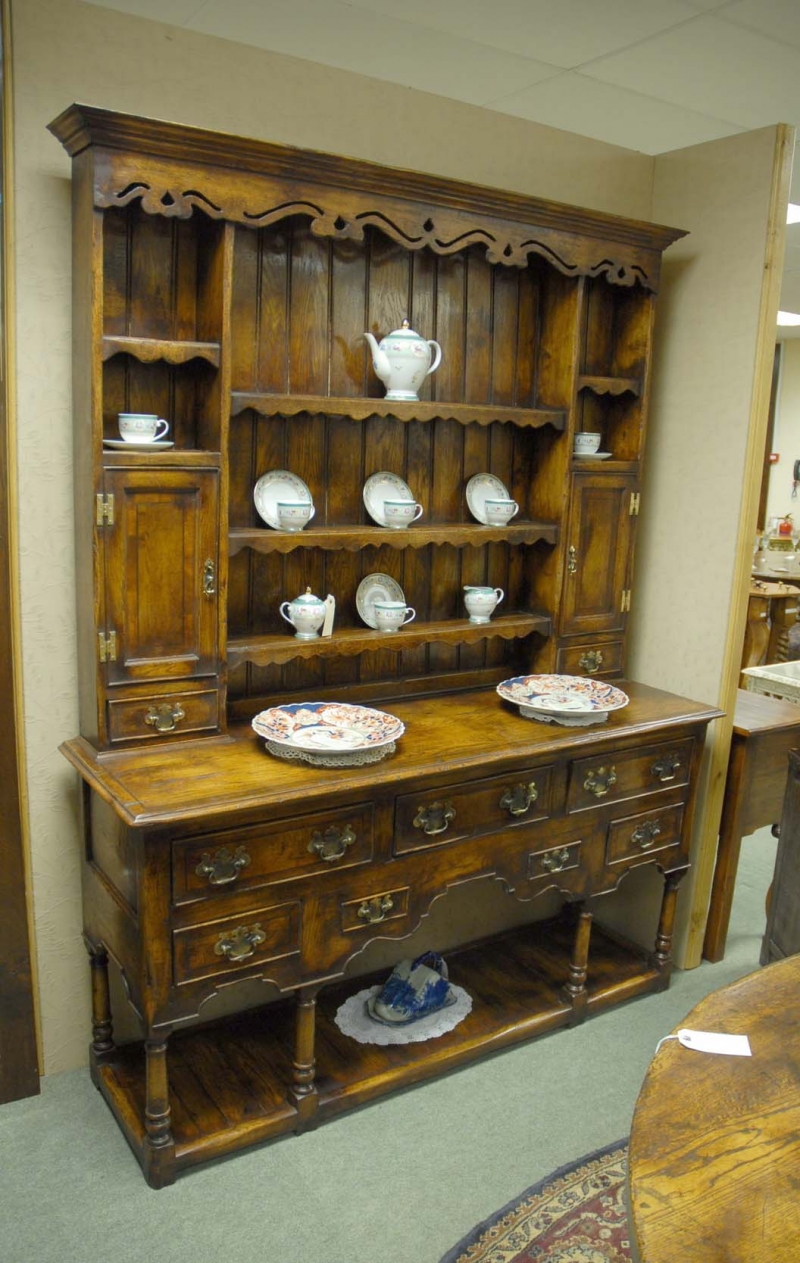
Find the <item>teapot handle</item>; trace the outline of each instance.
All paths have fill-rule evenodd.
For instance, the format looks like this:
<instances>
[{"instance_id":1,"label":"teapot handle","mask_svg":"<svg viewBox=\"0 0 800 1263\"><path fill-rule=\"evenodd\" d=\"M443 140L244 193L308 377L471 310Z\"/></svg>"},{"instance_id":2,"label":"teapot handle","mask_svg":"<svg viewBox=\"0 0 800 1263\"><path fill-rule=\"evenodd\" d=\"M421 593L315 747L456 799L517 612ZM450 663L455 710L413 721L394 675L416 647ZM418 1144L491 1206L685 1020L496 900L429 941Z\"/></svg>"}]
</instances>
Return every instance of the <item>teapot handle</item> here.
<instances>
[{"instance_id":1,"label":"teapot handle","mask_svg":"<svg viewBox=\"0 0 800 1263\"><path fill-rule=\"evenodd\" d=\"M279 611L282 617L293 626L294 626L292 619L284 612L285 606L287 609L290 605L290 601L284 601L279 607Z\"/></svg>"},{"instance_id":2,"label":"teapot handle","mask_svg":"<svg viewBox=\"0 0 800 1263\"><path fill-rule=\"evenodd\" d=\"M441 362L442 354L440 345L434 340L428 340L427 345L435 350L435 354L433 362L427 372L426 376L434 372Z\"/></svg>"}]
</instances>

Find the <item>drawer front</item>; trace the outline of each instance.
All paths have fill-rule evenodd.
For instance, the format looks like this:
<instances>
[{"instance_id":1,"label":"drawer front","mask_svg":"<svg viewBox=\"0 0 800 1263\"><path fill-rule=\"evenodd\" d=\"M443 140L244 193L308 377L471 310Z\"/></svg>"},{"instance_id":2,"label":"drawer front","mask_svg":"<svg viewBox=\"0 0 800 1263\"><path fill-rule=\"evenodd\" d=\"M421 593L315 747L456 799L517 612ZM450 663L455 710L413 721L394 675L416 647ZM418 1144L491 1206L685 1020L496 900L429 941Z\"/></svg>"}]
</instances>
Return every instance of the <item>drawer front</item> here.
<instances>
[{"instance_id":1,"label":"drawer front","mask_svg":"<svg viewBox=\"0 0 800 1263\"><path fill-rule=\"evenodd\" d=\"M623 642L618 640L606 643L574 645L560 647L557 654L556 673L586 676L617 676L622 673L623 659Z\"/></svg>"},{"instance_id":2,"label":"drawer front","mask_svg":"<svg viewBox=\"0 0 800 1263\"><path fill-rule=\"evenodd\" d=\"M229 890L269 884L336 869L348 869L372 861L374 835L374 808L372 803L363 803L338 811L326 812L181 841L173 844L173 901L177 904L199 898L213 896Z\"/></svg>"},{"instance_id":3,"label":"drawer front","mask_svg":"<svg viewBox=\"0 0 800 1263\"><path fill-rule=\"evenodd\" d=\"M529 880L550 879L558 885L557 874L571 870L580 869L582 862L582 853L583 842L579 839L558 846L530 852L528 856L528 876Z\"/></svg>"},{"instance_id":4,"label":"drawer front","mask_svg":"<svg viewBox=\"0 0 800 1263\"><path fill-rule=\"evenodd\" d=\"M599 754L589 758L577 760L571 765L568 795L568 812L574 812L613 802L688 785L694 741L690 738L671 743L664 743L615 753Z\"/></svg>"},{"instance_id":5,"label":"drawer front","mask_svg":"<svg viewBox=\"0 0 800 1263\"><path fill-rule=\"evenodd\" d=\"M667 807L612 821L607 828L606 863L611 864L626 862L632 859L652 856L679 845L682 840L684 804Z\"/></svg>"},{"instance_id":6,"label":"drawer front","mask_svg":"<svg viewBox=\"0 0 800 1263\"><path fill-rule=\"evenodd\" d=\"M398 855L424 850L477 836L516 824L546 819L551 813L552 766L517 771L466 785L447 786L436 790L398 797L396 801L394 853Z\"/></svg>"},{"instance_id":7,"label":"drawer front","mask_svg":"<svg viewBox=\"0 0 800 1263\"><path fill-rule=\"evenodd\" d=\"M364 931L373 930L385 922L394 922L408 919L410 890L408 886L381 890L352 899L340 901L341 924L343 932Z\"/></svg>"},{"instance_id":8,"label":"drawer front","mask_svg":"<svg viewBox=\"0 0 800 1263\"><path fill-rule=\"evenodd\" d=\"M112 744L120 742L162 740L199 732L214 731L218 729L218 691L213 689L194 692L164 693L132 699L110 700L107 704L107 717L109 740Z\"/></svg>"},{"instance_id":9,"label":"drawer front","mask_svg":"<svg viewBox=\"0 0 800 1263\"><path fill-rule=\"evenodd\" d=\"M274 906L256 908L237 917L216 920L173 932L173 957L175 982L179 985L219 975L234 975L238 970L243 970L298 953L300 948L300 902L294 901Z\"/></svg>"}]
</instances>

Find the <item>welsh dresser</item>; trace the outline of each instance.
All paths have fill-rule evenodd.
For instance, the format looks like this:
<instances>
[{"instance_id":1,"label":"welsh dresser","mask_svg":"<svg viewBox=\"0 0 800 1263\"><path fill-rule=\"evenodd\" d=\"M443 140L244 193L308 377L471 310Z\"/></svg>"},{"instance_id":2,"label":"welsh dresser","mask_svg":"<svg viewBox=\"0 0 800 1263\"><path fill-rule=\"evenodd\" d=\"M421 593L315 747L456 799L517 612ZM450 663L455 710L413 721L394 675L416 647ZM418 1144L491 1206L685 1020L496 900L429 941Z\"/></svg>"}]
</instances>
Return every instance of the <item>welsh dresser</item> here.
<instances>
[{"instance_id":1,"label":"welsh dresser","mask_svg":"<svg viewBox=\"0 0 800 1263\"><path fill-rule=\"evenodd\" d=\"M155 1188L191 1165L336 1115L342 1110L667 984L677 885L687 868L692 804L709 707L624 681L631 704L592 728L560 728L523 718L494 693L497 683L516 674L554 671L619 679L624 668L660 253L681 233L466 183L75 105L50 125L73 159L74 399L81 735L61 747L82 778L85 930L93 977L92 1074ZM442 894L476 879L493 879L531 907L531 924L453 953L451 975L471 992L473 1011L447 1038L400 1047L361 1046L337 1030L336 1007L355 986L344 970L377 937L402 946ZM265 706L307 699L381 704L407 725L395 755L369 767L312 768L271 757L248 723ZM396 329L404 319L443 347L442 363L416 403L385 401L361 334ZM664 873L664 897L647 952L594 923L596 900L644 862ZM301 534L268 529L252 505L256 478L275 468L293 472L310 487L317 515ZM361 500L365 478L384 469L405 478L426 515L411 527L388 531L372 523ZM373 572L395 579L418 618L395 634L379 633L358 618L356 588ZM307 589L338 600L333 635L310 642L293 638L277 607ZM522 508L507 526L480 525L467 510L464 485L481 471L497 476ZM140 451L111 448L122 410L167 417L174 447ZM258 978L284 997L213 1023L200 1020L208 998ZM114 1044L108 961L113 958L141 1027L141 1043ZM506 599L488 625L464 618L464 584L502 586ZM574 459L573 434L600 432L604 460ZM561 892L559 915L537 920L535 899L545 890Z\"/></svg>"}]
</instances>

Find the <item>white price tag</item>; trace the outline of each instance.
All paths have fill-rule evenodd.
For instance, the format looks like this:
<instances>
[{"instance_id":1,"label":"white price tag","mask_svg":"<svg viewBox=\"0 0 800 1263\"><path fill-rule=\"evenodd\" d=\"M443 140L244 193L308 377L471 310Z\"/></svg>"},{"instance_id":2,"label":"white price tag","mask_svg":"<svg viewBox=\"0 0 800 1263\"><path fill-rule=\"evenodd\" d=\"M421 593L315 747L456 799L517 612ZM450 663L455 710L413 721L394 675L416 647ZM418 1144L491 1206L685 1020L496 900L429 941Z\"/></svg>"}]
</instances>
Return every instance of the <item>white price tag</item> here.
<instances>
[{"instance_id":1,"label":"white price tag","mask_svg":"<svg viewBox=\"0 0 800 1263\"><path fill-rule=\"evenodd\" d=\"M336 603L335 598L330 593L325 600L326 611L321 632L321 637L328 637L332 634Z\"/></svg>"},{"instance_id":2,"label":"white price tag","mask_svg":"<svg viewBox=\"0 0 800 1263\"><path fill-rule=\"evenodd\" d=\"M748 1037L744 1035L733 1035L711 1032L697 1031L685 1028L677 1031L679 1042L686 1048L701 1052L739 1056L752 1056Z\"/></svg>"}]
</instances>

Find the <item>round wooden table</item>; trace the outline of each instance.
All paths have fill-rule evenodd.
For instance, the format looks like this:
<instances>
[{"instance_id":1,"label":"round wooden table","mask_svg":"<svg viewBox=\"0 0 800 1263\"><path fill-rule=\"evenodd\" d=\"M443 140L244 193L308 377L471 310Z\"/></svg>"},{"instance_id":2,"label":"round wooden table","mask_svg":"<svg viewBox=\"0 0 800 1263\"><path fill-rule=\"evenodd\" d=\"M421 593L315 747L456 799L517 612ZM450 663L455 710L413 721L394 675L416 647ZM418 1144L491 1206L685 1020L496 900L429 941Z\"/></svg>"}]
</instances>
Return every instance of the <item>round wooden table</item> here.
<instances>
[{"instance_id":1,"label":"round wooden table","mask_svg":"<svg viewBox=\"0 0 800 1263\"><path fill-rule=\"evenodd\" d=\"M629 1188L634 1258L652 1263L799 1263L800 1251L800 955L771 965L707 996L679 1025L690 1029L749 1035L752 1058L705 1054L688 1050L673 1039L662 1045L649 1068L634 1111L629 1154Z\"/></svg>"}]
</instances>

